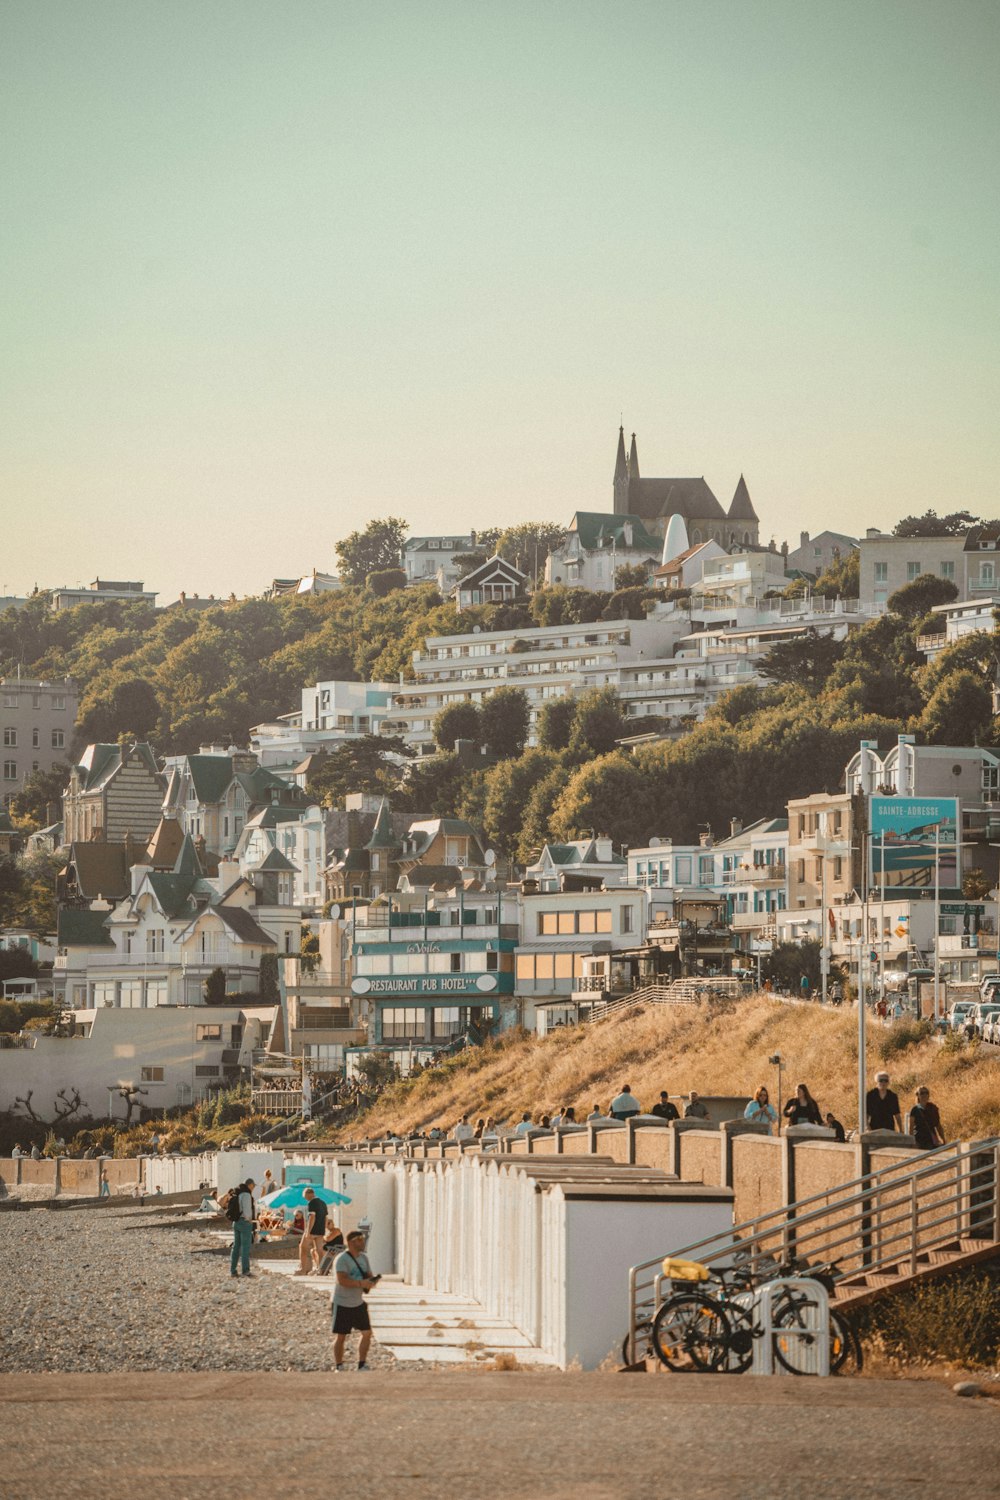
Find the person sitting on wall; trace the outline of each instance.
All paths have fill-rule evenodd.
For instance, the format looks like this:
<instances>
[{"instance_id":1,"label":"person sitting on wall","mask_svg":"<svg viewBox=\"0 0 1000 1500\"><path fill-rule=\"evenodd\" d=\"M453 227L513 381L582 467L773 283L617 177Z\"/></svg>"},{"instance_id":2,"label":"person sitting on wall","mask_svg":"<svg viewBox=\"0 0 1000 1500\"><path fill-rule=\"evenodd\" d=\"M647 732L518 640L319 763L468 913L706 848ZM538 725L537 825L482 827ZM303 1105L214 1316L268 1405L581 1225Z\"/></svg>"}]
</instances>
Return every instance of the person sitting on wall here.
<instances>
[{"instance_id":1,"label":"person sitting on wall","mask_svg":"<svg viewBox=\"0 0 1000 1500\"><path fill-rule=\"evenodd\" d=\"M824 1117L824 1122L828 1128L833 1130L836 1141L842 1143L846 1141L845 1128L843 1125L829 1110Z\"/></svg>"},{"instance_id":2,"label":"person sitting on wall","mask_svg":"<svg viewBox=\"0 0 1000 1500\"><path fill-rule=\"evenodd\" d=\"M611 1117L618 1120L625 1120L642 1113L640 1102L632 1095L629 1083L624 1083L619 1094L611 1102L610 1109Z\"/></svg>"}]
</instances>

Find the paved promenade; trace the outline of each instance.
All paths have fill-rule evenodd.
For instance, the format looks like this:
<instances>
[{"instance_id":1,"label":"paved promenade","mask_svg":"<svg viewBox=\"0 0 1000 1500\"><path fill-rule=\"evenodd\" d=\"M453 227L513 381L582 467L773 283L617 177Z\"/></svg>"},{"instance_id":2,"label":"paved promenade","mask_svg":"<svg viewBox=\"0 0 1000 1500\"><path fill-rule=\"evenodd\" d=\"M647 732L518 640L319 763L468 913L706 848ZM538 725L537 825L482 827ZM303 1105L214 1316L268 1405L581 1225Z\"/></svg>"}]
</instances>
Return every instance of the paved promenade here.
<instances>
[{"instance_id":1,"label":"paved promenade","mask_svg":"<svg viewBox=\"0 0 1000 1500\"><path fill-rule=\"evenodd\" d=\"M205 1500L235 1493L377 1500L664 1500L975 1500L999 1496L1000 1402L959 1399L936 1383L661 1376L388 1372L369 1374L18 1375L0 1378L4 1438L0 1489L6 1500L33 1500L50 1491L67 1500L135 1494L145 1500ZM248 1475L234 1488L234 1472Z\"/></svg>"}]
</instances>

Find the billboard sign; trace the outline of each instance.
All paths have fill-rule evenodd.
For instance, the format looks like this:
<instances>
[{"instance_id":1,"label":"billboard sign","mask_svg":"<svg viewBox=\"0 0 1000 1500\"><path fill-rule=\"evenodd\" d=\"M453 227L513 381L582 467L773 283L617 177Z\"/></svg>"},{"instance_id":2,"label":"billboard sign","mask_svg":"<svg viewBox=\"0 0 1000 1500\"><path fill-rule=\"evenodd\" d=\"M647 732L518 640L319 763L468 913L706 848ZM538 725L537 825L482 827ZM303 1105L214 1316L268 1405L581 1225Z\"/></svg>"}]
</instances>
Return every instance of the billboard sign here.
<instances>
[{"instance_id":1,"label":"billboard sign","mask_svg":"<svg viewBox=\"0 0 1000 1500\"><path fill-rule=\"evenodd\" d=\"M874 886L913 891L960 888L959 851L959 802L957 798L898 797L877 794L870 799L870 839L871 881Z\"/></svg>"}]
</instances>

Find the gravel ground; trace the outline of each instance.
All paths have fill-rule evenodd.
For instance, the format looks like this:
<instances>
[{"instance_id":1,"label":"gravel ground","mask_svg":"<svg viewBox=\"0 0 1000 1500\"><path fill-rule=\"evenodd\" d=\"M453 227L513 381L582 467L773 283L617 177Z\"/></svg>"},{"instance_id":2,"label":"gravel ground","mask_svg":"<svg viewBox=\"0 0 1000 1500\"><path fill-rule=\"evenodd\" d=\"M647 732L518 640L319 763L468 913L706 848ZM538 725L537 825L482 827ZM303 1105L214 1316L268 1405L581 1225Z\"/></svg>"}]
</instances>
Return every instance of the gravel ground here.
<instances>
[{"instance_id":1,"label":"gravel ground","mask_svg":"<svg viewBox=\"0 0 1000 1500\"><path fill-rule=\"evenodd\" d=\"M35 1210L0 1214L0 1248L4 1273L0 1296L0 1372L220 1371L320 1371L333 1369L329 1299L284 1277L258 1272L248 1280L229 1276L228 1253L203 1254L220 1243L207 1229L174 1229L163 1216L137 1207L103 1210ZM396 1359L373 1340L368 1363L384 1370L397 1367ZM354 1337L348 1344L348 1365L353 1365Z\"/></svg>"}]
</instances>

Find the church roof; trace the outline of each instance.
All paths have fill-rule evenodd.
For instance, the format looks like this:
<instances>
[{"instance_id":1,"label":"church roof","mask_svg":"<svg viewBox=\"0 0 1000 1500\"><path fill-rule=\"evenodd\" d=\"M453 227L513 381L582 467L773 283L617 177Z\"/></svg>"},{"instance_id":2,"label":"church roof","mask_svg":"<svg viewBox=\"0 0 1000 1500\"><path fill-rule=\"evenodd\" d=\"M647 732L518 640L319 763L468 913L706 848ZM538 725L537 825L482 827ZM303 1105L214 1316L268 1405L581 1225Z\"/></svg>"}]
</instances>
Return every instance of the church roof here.
<instances>
[{"instance_id":1,"label":"church roof","mask_svg":"<svg viewBox=\"0 0 1000 1500\"><path fill-rule=\"evenodd\" d=\"M628 511L646 520L665 518L678 513L687 520L699 519L726 520L722 506L703 477L651 478L630 477L628 484Z\"/></svg>"},{"instance_id":2,"label":"church roof","mask_svg":"<svg viewBox=\"0 0 1000 1500\"><path fill-rule=\"evenodd\" d=\"M728 516L730 520L750 520L754 521L758 519L743 475L741 474L729 509Z\"/></svg>"},{"instance_id":3,"label":"church roof","mask_svg":"<svg viewBox=\"0 0 1000 1500\"><path fill-rule=\"evenodd\" d=\"M614 478L616 483L626 478L628 473L628 467L625 447L623 426L620 426L617 452Z\"/></svg>"}]
</instances>

